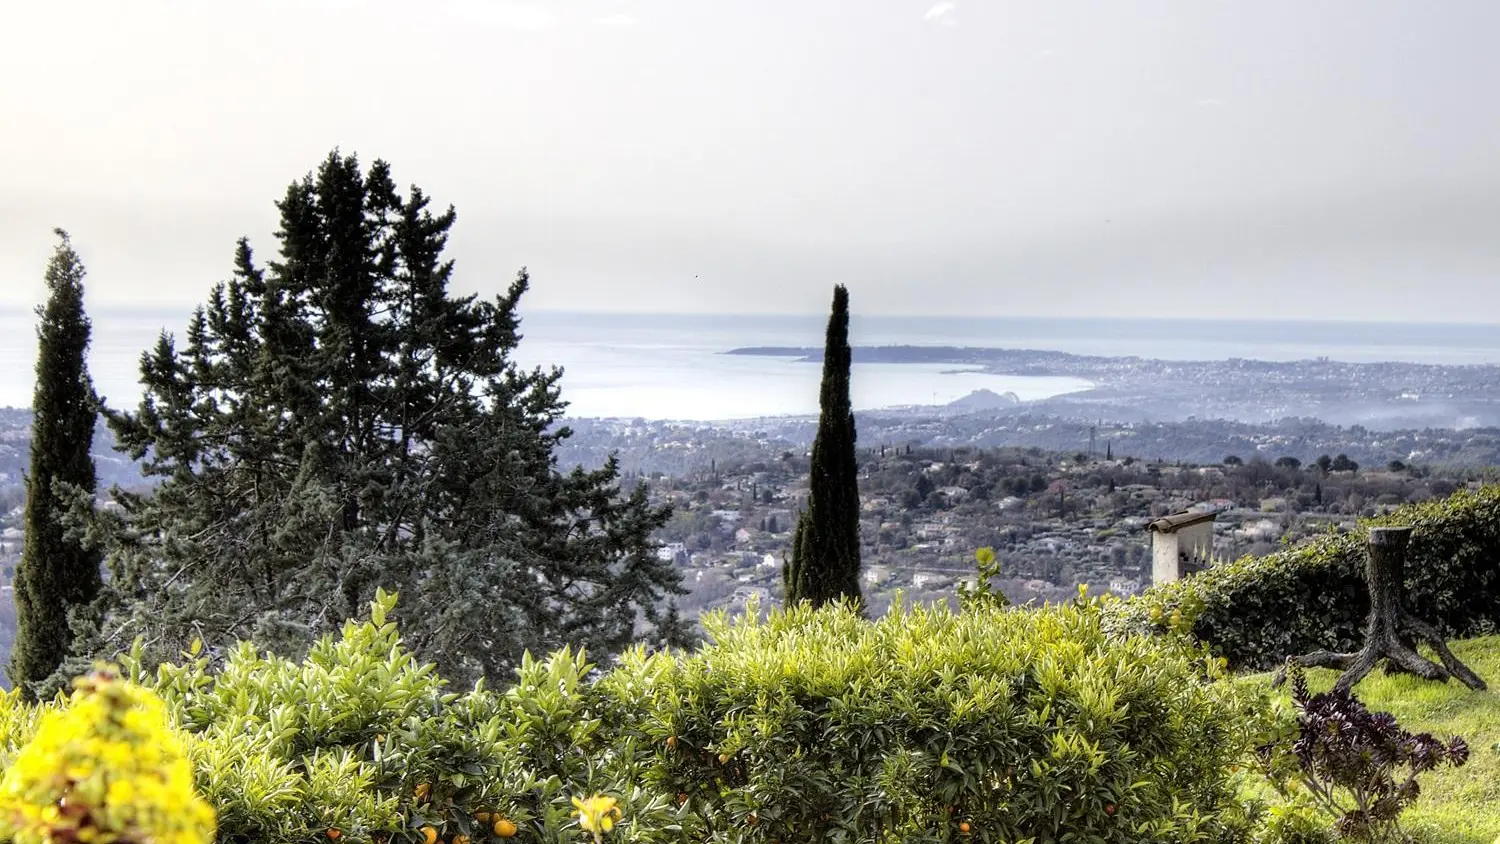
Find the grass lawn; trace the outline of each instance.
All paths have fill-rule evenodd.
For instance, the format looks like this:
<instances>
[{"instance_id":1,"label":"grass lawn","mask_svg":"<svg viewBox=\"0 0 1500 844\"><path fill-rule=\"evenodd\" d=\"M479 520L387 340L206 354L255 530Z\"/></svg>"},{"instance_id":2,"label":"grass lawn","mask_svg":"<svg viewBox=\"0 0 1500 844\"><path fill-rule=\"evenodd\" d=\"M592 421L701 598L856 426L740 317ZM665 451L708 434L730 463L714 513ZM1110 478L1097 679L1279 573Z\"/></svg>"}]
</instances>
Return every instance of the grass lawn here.
<instances>
[{"instance_id":1,"label":"grass lawn","mask_svg":"<svg viewBox=\"0 0 1500 844\"><path fill-rule=\"evenodd\" d=\"M1472 691L1453 680L1443 685L1406 676L1386 676L1379 667L1353 690L1372 711L1387 711L1394 714L1403 727L1413 732L1430 732L1443 739L1455 734L1465 738L1472 752L1466 766L1427 773L1421 778L1422 796L1402 817L1402 827L1424 844L1495 844L1500 838L1500 691L1500 635L1451 642L1452 650L1492 687L1487 692ZM1324 668L1308 670L1309 685L1314 693L1330 689L1338 673ZM1269 682L1269 674L1257 676L1252 682Z\"/></svg>"}]
</instances>

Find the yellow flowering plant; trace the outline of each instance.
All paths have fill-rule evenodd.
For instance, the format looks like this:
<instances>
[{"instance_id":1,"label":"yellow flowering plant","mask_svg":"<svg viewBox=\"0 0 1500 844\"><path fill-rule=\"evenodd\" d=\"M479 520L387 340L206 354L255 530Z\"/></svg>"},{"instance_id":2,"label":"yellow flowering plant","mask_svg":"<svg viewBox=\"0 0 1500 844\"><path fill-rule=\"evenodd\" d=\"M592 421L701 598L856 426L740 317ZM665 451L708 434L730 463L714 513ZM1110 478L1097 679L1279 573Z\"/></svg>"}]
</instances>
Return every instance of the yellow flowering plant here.
<instances>
[{"instance_id":1,"label":"yellow flowering plant","mask_svg":"<svg viewBox=\"0 0 1500 844\"><path fill-rule=\"evenodd\" d=\"M621 818L621 811L618 807L616 798L605 796L594 796L586 799L572 798L572 802L575 808L574 814L578 817L580 826L584 831L592 833L596 842L602 842L604 834L612 830L616 819Z\"/></svg>"},{"instance_id":2,"label":"yellow flowering plant","mask_svg":"<svg viewBox=\"0 0 1500 844\"><path fill-rule=\"evenodd\" d=\"M120 679L113 669L103 668L74 681L75 689L67 708L45 712L31 741L21 748L0 781L0 835L20 844L209 844L215 835L215 812L194 791L193 769L179 738L169 725L164 704L154 693Z\"/></svg>"}]
</instances>

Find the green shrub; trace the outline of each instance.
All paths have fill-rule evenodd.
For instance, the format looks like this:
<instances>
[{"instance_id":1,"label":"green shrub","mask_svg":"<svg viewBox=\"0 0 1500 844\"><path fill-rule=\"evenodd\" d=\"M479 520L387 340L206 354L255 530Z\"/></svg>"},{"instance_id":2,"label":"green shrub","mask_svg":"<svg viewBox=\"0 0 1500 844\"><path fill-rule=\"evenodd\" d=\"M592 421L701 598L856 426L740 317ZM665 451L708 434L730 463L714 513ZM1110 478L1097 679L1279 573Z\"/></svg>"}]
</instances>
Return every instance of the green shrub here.
<instances>
[{"instance_id":1,"label":"green shrub","mask_svg":"<svg viewBox=\"0 0 1500 844\"><path fill-rule=\"evenodd\" d=\"M320 640L300 663L258 653L243 642L217 662L199 650L177 665L161 665L149 676L134 657L123 661L141 682L154 685L177 713L181 726L190 732L200 791L219 809L221 841L290 842L327 838L346 843L426 840L428 831L446 844L488 841L501 822L515 824L519 840L558 840L564 828L574 827L570 798L605 788L625 789L624 807L637 819L659 824L669 801L650 799L625 787L634 775L628 750L601 729L603 700L586 678L592 668L581 653L564 650L546 660L524 659L515 687L498 694L479 684L465 693L449 693L431 665L418 665L387 617L395 598L380 592L367 623L347 622L340 638Z\"/></svg>"},{"instance_id":2,"label":"green shrub","mask_svg":"<svg viewBox=\"0 0 1500 844\"><path fill-rule=\"evenodd\" d=\"M183 735L199 792L219 811L219 841L288 844L292 842L493 844L504 832L526 842L577 842L587 836L576 806L618 807L589 821L608 841L654 844L673 842L878 842L997 841L1206 842L1248 840L1257 813L1237 799L1242 775L1231 772L1266 735L1264 693L1220 681L1224 663L1184 637L1110 636L1098 600L1021 613L987 601L965 610L900 607L876 623L838 606L707 621L714 641L689 654L630 651L606 673L572 650L524 662L511 689L450 692L431 667L417 664L386 617L395 600L381 592L367 622L350 622L297 663L240 645L220 655L196 646L181 662L145 671L138 656L125 655L123 673L159 694ZM12 696L0 698L0 752L9 753L31 733L35 711Z\"/></svg>"},{"instance_id":3,"label":"green shrub","mask_svg":"<svg viewBox=\"0 0 1500 844\"><path fill-rule=\"evenodd\" d=\"M1246 557L1169 584L1162 584L1120 605L1116 623L1135 630L1169 629L1175 612L1183 625L1237 668L1267 669L1281 665L1287 656L1323 649L1345 651L1357 649L1370 603L1364 582L1366 547L1363 533L1331 533L1261 558ZM1488 486L1476 491L1461 491L1446 499L1408 505L1388 515L1360 525L1411 525L1417 529L1409 547L1406 569L1409 604L1418 616L1437 624L1449 636L1470 635L1500 623L1500 486Z\"/></svg>"},{"instance_id":4,"label":"green shrub","mask_svg":"<svg viewBox=\"0 0 1500 844\"><path fill-rule=\"evenodd\" d=\"M1216 677L1223 663L1173 641L1141 637L1113 640L1102 630L1098 602L1026 612L979 606L959 615L942 608L898 607L878 622L863 622L850 608L794 609L768 619L711 617L704 623L714 643L684 658L631 654L599 684L616 700L640 699L632 718L658 751L647 781L656 790L677 794L703 828L693 840L738 841L1234 841L1245 832L1229 769L1251 746L1257 708Z\"/></svg>"}]
</instances>

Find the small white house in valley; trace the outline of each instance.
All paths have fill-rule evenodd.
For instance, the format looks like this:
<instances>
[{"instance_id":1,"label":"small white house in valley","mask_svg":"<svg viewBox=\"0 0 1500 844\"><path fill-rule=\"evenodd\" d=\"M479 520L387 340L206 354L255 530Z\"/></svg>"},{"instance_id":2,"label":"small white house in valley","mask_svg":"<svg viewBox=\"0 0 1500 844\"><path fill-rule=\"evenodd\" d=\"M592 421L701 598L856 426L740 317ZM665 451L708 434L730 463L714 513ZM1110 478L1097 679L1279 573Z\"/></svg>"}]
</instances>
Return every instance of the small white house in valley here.
<instances>
[{"instance_id":1,"label":"small white house in valley","mask_svg":"<svg viewBox=\"0 0 1500 844\"><path fill-rule=\"evenodd\" d=\"M1213 554L1213 526L1217 512L1188 512L1156 519L1145 526L1152 538L1152 583L1176 582L1187 574L1205 568Z\"/></svg>"}]
</instances>

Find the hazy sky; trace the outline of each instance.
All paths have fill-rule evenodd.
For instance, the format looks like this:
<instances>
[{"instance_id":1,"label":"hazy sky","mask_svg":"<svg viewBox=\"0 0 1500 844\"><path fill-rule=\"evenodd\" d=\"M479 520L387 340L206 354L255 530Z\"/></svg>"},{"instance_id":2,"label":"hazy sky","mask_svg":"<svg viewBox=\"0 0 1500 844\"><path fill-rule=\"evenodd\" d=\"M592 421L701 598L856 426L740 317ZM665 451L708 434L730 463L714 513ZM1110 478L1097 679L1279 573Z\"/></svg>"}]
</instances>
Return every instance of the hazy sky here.
<instances>
[{"instance_id":1,"label":"hazy sky","mask_svg":"<svg viewBox=\"0 0 1500 844\"><path fill-rule=\"evenodd\" d=\"M415 183L460 214L451 248L461 289L498 291L524 263L536 280L526 307L664 311L821 312L834 282L846 283L859 313L1238 316L1500 321L1500 4L1492 0L1034 0L423 0L257 0L253 2L58 0L0 5L0 305L37 302L54 226L68 227L89 269L91 302L191 302L228 274L235 238L246 233L266 258L274 251L275 199L335 147L391 162L398 183Z\"/></svg>"}]
</instances>

